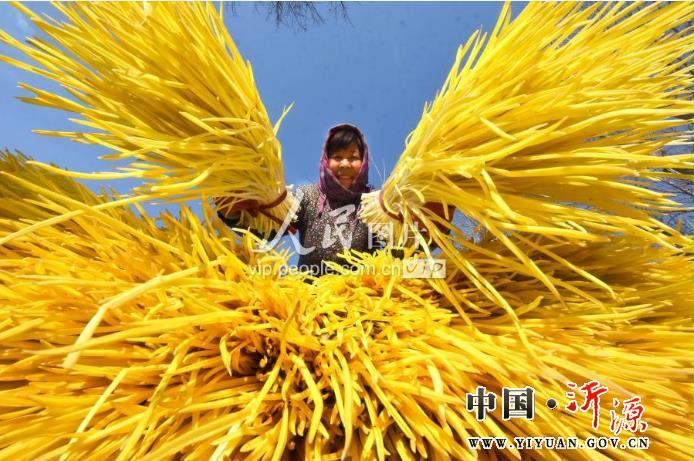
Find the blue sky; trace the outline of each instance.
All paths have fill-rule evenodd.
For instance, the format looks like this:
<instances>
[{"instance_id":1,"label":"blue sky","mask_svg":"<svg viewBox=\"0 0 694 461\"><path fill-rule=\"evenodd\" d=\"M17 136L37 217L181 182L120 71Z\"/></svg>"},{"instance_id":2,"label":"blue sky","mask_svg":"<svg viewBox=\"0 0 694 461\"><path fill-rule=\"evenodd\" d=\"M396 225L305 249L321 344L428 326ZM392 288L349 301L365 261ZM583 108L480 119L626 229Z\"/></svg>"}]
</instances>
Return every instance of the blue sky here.
<instances>
[{"instance_id":1,"label":"blue sky","mask_svg":"<svg viewBox=\"0 0 694 461\"><path fill-rule=\"evenodd\" d=\"M306 31L284 26L276 27L274 21L251 3L237 4L235 16L226 8L225 16L227 27L244 57L252 63L259 92L274 123L284 107L294 101L294 107L283 123L279 136L283 148L286 182L292 185L317 181L318 161L327 128L341 122L350 122L360 127L365 134L371 151L370 182L379 187L396 162L404 146L404 140L420 119L424 103L433 97L442 84L453 62L457 48L478 28L491 30L502 7L502 2L348 2L349 22L330 15L324 4L321 10L326 20L322 25L310 25ZM106 151L101 147L82 145L67 140L32 134L31 129L75 130L76 126L67 120L71 114L21 103L15 97L29 93L17 87L17 81L23 81L43 88L52 86L40 78L6 65L0 65L0 148L18 149L36 159L79 171L108 171L115 165L97 158ZM35 27L9 4L0 2L0 28L19 38L37 34ZM135 184L131 181L110 181L103 183L124 193ZM31 3L30 8L51 14L53 9L48 3ZM18 56L13 50L0 44L0 53ZM100 182L86 181L94 190L98 190ZM522 9L523 4L514 4L514 15ZM150 213L157 213L156 207L146 207Z\"/></svg>"}]
</instances>

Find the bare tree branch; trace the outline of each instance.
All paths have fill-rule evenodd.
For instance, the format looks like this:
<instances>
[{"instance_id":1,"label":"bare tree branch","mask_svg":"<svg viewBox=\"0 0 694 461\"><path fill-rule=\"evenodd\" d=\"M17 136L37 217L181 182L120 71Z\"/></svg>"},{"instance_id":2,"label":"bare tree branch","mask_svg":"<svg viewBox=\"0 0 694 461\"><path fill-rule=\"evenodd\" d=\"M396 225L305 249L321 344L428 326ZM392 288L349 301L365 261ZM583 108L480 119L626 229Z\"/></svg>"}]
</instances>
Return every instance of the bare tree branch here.
<instances>
[{"instance_id":1,"label":"bare tree branch","mask_svg":"<svg viewBox=\"0 0 694 461\"><path fill-rule=\"evenodd\" d=\"M333 2L291 1L274 1L270 2L254 2L255 11L264 12L267 19L272 18L277 26L286 25L294 29L307 30L310 25L320 25L326 23L326 15L331 15L339 20L343 20L351 24L348 12L347 3L343 1ZM236 14L236 2L230 2L232 14Z\"/></svg>"}]
</instances>

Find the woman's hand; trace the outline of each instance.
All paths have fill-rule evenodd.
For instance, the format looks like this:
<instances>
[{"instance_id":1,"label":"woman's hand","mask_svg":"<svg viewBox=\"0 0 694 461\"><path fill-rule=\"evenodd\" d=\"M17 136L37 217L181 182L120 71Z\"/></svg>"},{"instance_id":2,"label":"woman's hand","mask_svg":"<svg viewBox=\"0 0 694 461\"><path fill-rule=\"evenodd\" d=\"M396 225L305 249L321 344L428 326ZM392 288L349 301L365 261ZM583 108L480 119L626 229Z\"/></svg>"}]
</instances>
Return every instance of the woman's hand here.
<instances>
[{"instance_id":1,"label":"woman's hand","mask_svg":"<svg viewBox=\"0 0 694 461\"><path fill-rule=\"evenodd\" d=\"M225 217L231 219L238 218L241 212L232 212L230 208L232 200L231 197L214 197L213 200L218 211L221 214Z\"/></svg>"}]
</instances>

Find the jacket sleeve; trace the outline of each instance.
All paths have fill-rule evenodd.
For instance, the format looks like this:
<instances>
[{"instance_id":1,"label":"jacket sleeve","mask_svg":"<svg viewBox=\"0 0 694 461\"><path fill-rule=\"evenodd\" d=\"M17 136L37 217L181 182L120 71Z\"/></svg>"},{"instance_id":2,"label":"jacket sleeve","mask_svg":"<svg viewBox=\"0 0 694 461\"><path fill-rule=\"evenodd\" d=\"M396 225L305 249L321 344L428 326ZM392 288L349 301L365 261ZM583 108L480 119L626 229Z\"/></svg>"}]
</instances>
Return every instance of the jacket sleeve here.
<instances>
[{"instance_id":1,"label":"jacket sleeve","mask_svg":"<svg viewBox=\"0 0 694 461\"><path fill-rule=\"evenodd\" d=\"M271 230L268 236L264 236L260 231L249 226L240 223L240 216L224 216L218 209L217 213L218 217L230 228L241 228L247 230L260 239L273 240L277 235L277 230ZM303 228L301 224L301 220L303 216L302 209L303 211L303 199L300 203L295 215L291 222L292 226L299 230ZM282 237L283 237L289 234L289 227L283 231Z\"/></svg>"}]
</instances>

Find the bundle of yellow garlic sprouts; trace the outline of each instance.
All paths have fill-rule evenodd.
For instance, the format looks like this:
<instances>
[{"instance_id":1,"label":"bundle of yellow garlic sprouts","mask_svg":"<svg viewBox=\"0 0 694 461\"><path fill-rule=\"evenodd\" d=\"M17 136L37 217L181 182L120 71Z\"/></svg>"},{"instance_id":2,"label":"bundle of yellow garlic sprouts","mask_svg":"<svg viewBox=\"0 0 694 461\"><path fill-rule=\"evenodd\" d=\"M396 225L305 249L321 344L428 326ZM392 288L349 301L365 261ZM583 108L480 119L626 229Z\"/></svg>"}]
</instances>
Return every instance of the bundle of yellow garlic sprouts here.
<instances>
[{"instance_id":1,"label":"bundle of yellow garlic sprouts","mask_svg":"<svg viewBox=\"0 0 694 461\"><path fill-rule=\"evenodd\" d=\"M144 182L134 190L140 200L155 198L179 201L215 196L226 197L229 208L239 202L255 204L255 209L242 212L242 221L264 232L277 228L294 201L285 188L280 144L276 137L280 121L273 127L257 90L250 64L244 61L224 25L221 13L210 3L109 2L55 4L66 20L59 21L37 15L21 4L16 5L51 41L32 37L25 45L0 30L0 40L21 51L27 58L26 62L8 57L0 57L4 61L59 83L72 97L68 97L26 85L20 85L35 94L30 98L21 98L26 102L72 112L80 116L74 122L88 128L84 131L64 132L40 130L39 133L70 138L78 142L101 145L112 152L102 158L130 160L130 167L119 167L119 172L99 173L63 172L73 177L98 179L141 178Z\"/></svg>"},{"instance_id":2,"label":"bundle of yellow garlic sprouts","mask_svg":"<svg viewBox=\"0 0 694 461\"><path fill-rule=\"evenodd\" d=\"M486 299L461 272L452 271L447 282L453 295L468 304L469 323L426 281L378 271L325 276L308 285L294 275L280 277L277 268L288 255L253 253L248 236L240 242L226 228L210 229L185 207L179 220L166 214L156 221L119 207L39 229L30 237L18 238L0 248L0 457L20 460L77 459L342 459L476 459L478 454L467 445L466 436L588 437L610 434L604 409L598 430L591 427L592 414L548 409L543 402L552 397L565 404L566 383L598 379L615 398L626 399L637 393L646 405L651 459L687 459L691 448L691 328L689 314L692 283L675 275L691 267L690 248L674 254L662 248L637 249L629 245L595 246L574 257L603 276L609 273L618 301L589 283L584 287L595 299L591 301L562 286L566 303L562 306L551 297L540 281L476 261L482 271L512 302L531 344L522 346L512 319ZM0 160L1 235L83 205L96 205L106 200L61 175L50 174L21 158L4 154ZM481 385L500 396L502 386L536 388L534 420L503 419L499 406L480 422L466 407L466 395ZM387 253L350 255L364 267L380 268L397 264ZM523 451L494 450L485 455L499 459L519 458ZM630 452L611 448L602 452L609 459L628 459ZM574 450L563 453L567 459L583 459L597 453ZM538 263L548 271L561 271L563 266L548 258ZM84 330L101 311L103 316L90 337L83 337ZM556 275L581 287L573 270ZM553 250L565 257L577 249L567 245ZM508 251L501 244L489 242L490 251ZM551 452L536 452L539 457L550 457Z\"/></svg>"},{"instance_id":3,"label":"bundle of yellow garlic sprouts","mask_svg":"<svg viewBox=\"0 0 694 461\"><path fill-rule=\"evenodd\" d=\"M656 215L679 207L657 188L662 178L686 177L663 169L692 169L691 154L660 156L663 147L691 140L691 132L675 129L686 123L677 116L691 114L691 8L683 3L554 3L532 2L512 21L510 3L505 5L495 28L490 34L475 33L459 50L453 68L432 103L426 105L421 121L408 137L405 150L382 189L363 197L362 218L385 233L391 225L397 242L404 243L413 235L423 243L414 226L427 228L431 237L460 270L501 305L503 301L461 250L478 251L476 244L440 210L456 210L478 222L480 227L512 251L509 255L558 294L550 279L524 250L523 240L539 235L558 242L607 242L613 235L637 237L671 248L683 238L656 219Z\"/></svg>"}]
</instances>

